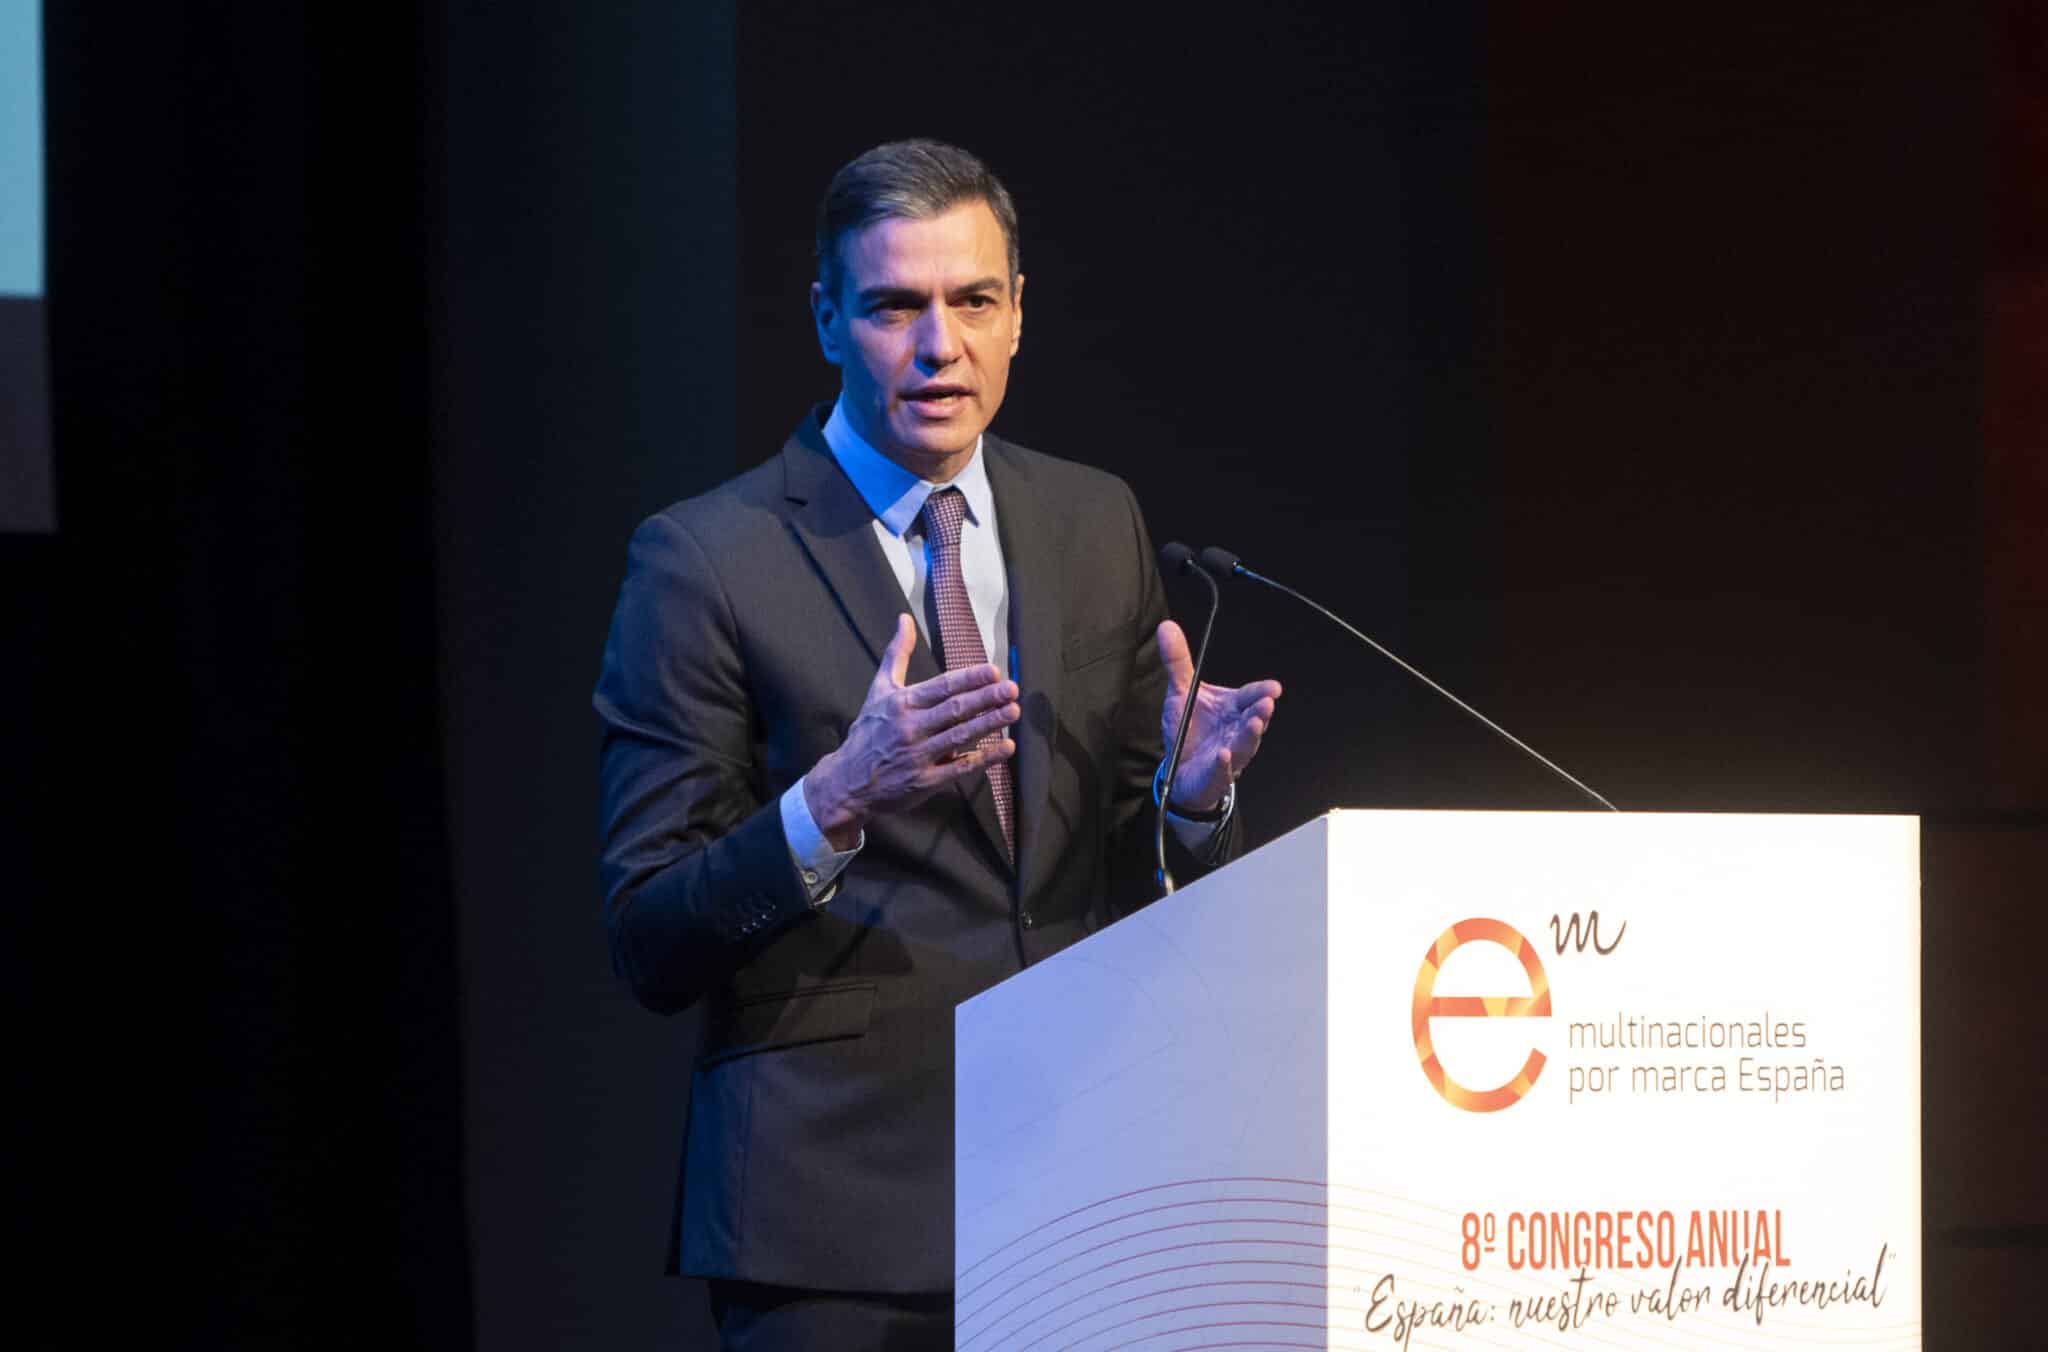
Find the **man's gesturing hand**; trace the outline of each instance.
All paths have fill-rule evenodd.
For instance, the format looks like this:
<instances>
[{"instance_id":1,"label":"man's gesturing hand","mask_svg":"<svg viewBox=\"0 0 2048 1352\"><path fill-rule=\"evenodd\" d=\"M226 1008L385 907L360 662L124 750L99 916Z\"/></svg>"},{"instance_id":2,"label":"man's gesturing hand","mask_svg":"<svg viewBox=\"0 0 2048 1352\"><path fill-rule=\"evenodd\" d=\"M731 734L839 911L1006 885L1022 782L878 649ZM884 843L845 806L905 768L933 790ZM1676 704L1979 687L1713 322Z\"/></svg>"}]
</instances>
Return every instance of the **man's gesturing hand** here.
<instances>
[{"instance_id":1,"label":"man's gesturing hand","mask_svg":"<svg viewBox=\"0 0 2048 1352\"><path fill-rule=\"evenodd\" d=\"M954 670L915 685L904 686L917 633L911 616L902 614L860 711L839 748L822 758L804 778L805 800L815 822L836 851L854 848L868 818L911 806L954 779L977 772L1014 754L1015 744L1006 737L983 744L982 738L999 733L1019 718L1018 689L991 664Z\"/></svg>"},{"instance_id":2,"label":"man's gesturing hand","mask_svg":"<svg viewBox=\"0 0 2048 1352\"><path fill-rule=\"evenodd\" d=\"M1261 680L1231 689L1204 682L1200 689L1182 757L1169 797L1173 805L1199 812L1211 811L1221 804L1225 791L1255 756L1283 689L1276 680ZM1184 633L1171 620L1161 623L1156 632L1157 646L1169 680L1162 713L1164 744L1170 749L1193 678L1193 663Z\"/></svg>"}]
</instances>

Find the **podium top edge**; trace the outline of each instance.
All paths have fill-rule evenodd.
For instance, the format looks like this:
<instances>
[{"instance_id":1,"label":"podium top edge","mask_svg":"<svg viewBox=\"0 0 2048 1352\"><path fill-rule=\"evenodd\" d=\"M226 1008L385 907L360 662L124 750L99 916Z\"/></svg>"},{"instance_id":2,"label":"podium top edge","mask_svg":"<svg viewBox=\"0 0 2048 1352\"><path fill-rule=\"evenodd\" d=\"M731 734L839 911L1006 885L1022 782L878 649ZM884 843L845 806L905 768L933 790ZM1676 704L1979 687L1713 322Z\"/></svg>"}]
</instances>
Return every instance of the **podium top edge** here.
<instances>
[{"instance_id":1,"label":"podium top edge","mask_svg":"<svg viewBox=\"0 0 2048 1352\"><path fill-rule=\"evenodd\" d=\"M1591 808L1543 809L1452 808L1337 808L1326 809L1316 820L1354 818L1479 816L1566 819L1654 818L1658 819L1697 818L1719 820L1851 820L1880 822L1921 823L1921 814L1906 813L1659 810L1625 810L1613 813Z\"/></svg>"}]
</instances>

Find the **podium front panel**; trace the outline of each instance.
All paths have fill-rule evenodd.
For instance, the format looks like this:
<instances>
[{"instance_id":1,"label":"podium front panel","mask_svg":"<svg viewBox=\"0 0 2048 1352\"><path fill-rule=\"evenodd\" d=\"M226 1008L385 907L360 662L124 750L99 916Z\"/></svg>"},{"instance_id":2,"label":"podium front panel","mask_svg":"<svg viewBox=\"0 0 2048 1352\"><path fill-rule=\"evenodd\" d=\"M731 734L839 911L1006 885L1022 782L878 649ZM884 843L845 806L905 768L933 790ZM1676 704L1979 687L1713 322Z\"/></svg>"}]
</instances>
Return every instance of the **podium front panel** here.
<instances>
[{"instance_id":1,"label":"podium front panel","mask_svg":"<svg viewBox=\"0 0 2048 1352\"><path fill-rule=\"evenodd\" d=\"M1918 823L1911 818L1726 815L1361 812L1324 817L960 1007L956 1313L960 1348L1426 1347L1905 1348L1920 1346Z\"/></svg>"}]
</instances>

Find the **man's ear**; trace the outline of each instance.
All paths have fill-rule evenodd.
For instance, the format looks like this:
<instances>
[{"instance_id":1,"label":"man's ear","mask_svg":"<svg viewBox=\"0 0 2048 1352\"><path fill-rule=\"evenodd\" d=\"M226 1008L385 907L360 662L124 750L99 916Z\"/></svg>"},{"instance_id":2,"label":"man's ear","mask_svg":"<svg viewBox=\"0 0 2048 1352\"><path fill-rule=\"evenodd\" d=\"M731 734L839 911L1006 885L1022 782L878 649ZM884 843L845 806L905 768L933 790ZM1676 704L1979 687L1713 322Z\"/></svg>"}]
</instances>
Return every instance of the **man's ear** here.
<instances>
[{"instance_id":1,"label":"man's ear","mask_svg":"<svg viewBox=\"0 0 2048 1352\"><path fill-rule=\"evenodd\" d=\"M834 366L842 365L838 339L833 329L840 314L835 298L815 280L810 287L809 300L818 339L825 359Z\"/></svg>"},{"instance_id":2,"label":"man's ear","mask_svg":"<svg viewBox=\"0 0 2048 1352\"><path fill-rule=\"evenodd\" d=\"M1025 278L1020 271L1014 278L1012 288L1013 328L1010 356L1014 357L1018 352L1021 341L1022 316L1021 295Z\"/></svg>"}]
</instances>

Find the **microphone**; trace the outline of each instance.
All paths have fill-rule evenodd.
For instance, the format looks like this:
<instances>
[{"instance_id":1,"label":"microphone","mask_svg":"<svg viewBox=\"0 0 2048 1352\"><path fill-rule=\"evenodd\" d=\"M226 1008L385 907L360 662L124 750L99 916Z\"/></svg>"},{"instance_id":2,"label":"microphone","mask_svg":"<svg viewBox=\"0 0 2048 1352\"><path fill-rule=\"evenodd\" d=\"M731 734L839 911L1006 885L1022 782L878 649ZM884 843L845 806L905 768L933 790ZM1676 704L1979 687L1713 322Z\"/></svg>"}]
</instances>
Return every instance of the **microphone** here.
<instances>
[{"instance_id":1,"label":"microphone","mask_svg":"<svg viewBox=\"0 0 2048 1352\"><path fill-rule=\"evenodd\" d=\"M1319 603L1290 587L1246 567L1236 555L1214 546L1201 550L1197 566L1205 573L1220 578L1240 576L1293 597L1333 622L1536 761L1584 795L1610 812L1620 811L1611 802L1400 657Z\"/></svg>"},{"instance_id":2,"label":"microphone","mask_svg":"<svg viewBox=\"0 0 2048 1352\"><path fill-rule=\"evenodd\" d=\"M1155 885L1162 897L1175 891L1175 882L1167 866L1165 849L1166 805L1182 754L1201 684L1201 673L1220 603L1220 590L1210 572L1198 564L1192 550L1177 542L1168 542L1158 553L1165 572L1190 574L1200 579L1208 587L1210 602L1200 642L1195 652L1193 676L1173 743L1169 749L1162 778L1155 778Z\"/></svg>"}]
</instances>

